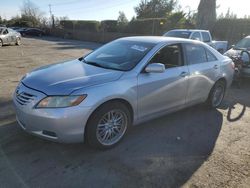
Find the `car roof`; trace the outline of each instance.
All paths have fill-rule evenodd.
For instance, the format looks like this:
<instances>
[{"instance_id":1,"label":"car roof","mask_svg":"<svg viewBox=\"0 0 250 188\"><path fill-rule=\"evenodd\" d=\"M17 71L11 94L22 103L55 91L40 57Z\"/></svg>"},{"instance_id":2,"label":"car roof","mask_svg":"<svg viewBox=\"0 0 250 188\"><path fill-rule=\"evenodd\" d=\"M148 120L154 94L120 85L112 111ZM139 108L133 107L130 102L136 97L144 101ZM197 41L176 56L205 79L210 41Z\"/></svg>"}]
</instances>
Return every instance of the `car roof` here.
<instances>
[{"instance_id":1,"label":"car roof","mask_svg":"<svg viewBox=\"0 0 250 188\"><path fill-rule=\"evenodd\" d=\"M158 36L136 36L132 37L126 37L118 39L119 40L123 40L139 42L146 42L155 44L159 44L163 42L189 42L194 43L194 40L179 38L172 37ZM197 44L197 42L200 43L199 41L195 41Z\"/></svg>"},{"instance_id":2,"label":"car roof","mask_svg":"<svg viewBox=\"0 0 250 188\"><path fill-rule=\"evenodd\" d=\"M169 30L172 31L185 31L188 32L186 31L193 32L208 32L208 30L204 30L194 29L175 29L173 30Z\"/></svg>"}]
</instances>

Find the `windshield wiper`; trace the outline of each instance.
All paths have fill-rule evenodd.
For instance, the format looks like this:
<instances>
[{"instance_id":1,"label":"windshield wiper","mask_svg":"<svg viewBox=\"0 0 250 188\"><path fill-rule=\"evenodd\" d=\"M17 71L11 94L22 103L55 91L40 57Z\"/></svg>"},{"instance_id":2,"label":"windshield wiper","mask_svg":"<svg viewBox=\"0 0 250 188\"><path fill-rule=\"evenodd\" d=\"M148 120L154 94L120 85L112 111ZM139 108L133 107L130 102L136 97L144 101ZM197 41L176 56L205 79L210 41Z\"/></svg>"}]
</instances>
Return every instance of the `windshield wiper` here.
<instances>
[{"instance_id":1,"label":"windshield wiper","mask_svg":"<svg viewBox=\"0 0 250 188\"><path fill-rule=\"evenodd\" d=\"M124 70L117 68L106 66L104 66L100 64L95 62L91 62L87 61L83 58L83 59L80 60L89 65L91 65L102 68L107 69L116 70L120 71L124 71Z\"/></svg>"},{"instance_id":2,"label":"windshield wiper","mask_svg":"<svg viewBox=\"0 0 250 188\"><path fill-rule=\"evenodd\" d=\"M95 67L106 68L101 65L95 62L90 62L86 61L83 57L82 61L87 64L90 65L97 66Z\"/></svg>"}]
</instances>

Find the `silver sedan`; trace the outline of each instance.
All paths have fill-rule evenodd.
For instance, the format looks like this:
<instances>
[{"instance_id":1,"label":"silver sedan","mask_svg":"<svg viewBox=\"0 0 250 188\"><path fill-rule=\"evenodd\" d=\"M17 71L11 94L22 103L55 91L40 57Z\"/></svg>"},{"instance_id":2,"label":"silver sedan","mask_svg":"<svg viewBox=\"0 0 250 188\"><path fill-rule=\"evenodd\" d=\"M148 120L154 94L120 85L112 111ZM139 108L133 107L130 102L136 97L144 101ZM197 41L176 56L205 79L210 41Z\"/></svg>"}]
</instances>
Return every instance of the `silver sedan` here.
<instances>
[{"instance_id":1,"label":"silver sedan","mask_svg":"<svg viewBox=\"0 0 250 188\"><path fill-rule=\"evenodd\" d=\"M2 45L8 45L13 44L20 45L21 43L21 34L9 28L4 27L0 27L0 47L2 47Z\"/></svg>"},{"instance_id":2,"label":"silver sedan","mask_svg":"<svg viewBox=\"0 0 250 188\"><path fill-rule=\"evenodd\" d=\"M73 61L47 66L34 70L23 77L15 91L13 97L18 122L25 131L40 137L54 141L69 143L87 141L91 146L104 149L112 147L122 139L130 126L200 103L206 102L208 106L216 108L221 104L226 90L231 84L234 72L234 65L232 61L204 43L183 39L160 37L130 37L116 40L103 46L86 56Z\"/></svg>"}]
</instances>

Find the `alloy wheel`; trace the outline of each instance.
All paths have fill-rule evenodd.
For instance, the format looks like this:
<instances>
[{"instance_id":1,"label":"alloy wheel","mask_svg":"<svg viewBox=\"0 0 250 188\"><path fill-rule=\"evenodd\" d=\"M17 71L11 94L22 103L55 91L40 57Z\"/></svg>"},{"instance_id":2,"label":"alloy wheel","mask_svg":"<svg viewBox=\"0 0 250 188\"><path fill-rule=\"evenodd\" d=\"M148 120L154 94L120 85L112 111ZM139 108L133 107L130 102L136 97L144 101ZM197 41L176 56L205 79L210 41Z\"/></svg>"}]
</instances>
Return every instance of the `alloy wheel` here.
<instances>
[{"instance_id":1,"label":"alloy wheel","mask_svg":"<svg viewBox=\"0 0 250 188\"><path fill-rule=\"evenodd\" d=\"M100 143L107 146L112 145L116 143L122 138L126 131L128 123L128 120L125 113L123 111L116 109L118 110L112 110L103 115L99 122L97 126L96 133L97 138Z\"/></svg>"},{"instance_id":2,"label":"alloy wheel","mask_svg":"<svg viewBox=\"0 0 250 188\"><path fill-rule=\"evenodd\" d=\"M220 105L224 97L225 88L221 85L218 85L214 90L213 94L212 103L213 106L216 107Z\"/></svg>"}]
</instances>

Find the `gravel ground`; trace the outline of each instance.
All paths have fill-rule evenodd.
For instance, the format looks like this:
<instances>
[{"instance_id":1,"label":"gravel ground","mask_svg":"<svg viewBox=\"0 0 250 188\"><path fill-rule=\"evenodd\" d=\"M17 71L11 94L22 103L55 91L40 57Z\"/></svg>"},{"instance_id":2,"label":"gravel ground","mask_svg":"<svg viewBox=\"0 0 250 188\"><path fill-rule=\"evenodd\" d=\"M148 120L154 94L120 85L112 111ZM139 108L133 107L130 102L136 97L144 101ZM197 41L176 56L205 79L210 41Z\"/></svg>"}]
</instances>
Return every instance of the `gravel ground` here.
<instances>
[{"instance_id":1,"label":"gravel ground","mask_svg":"<svg viewBox=\"0 0 250 188\"><path fill-rule=\"evenodd\" d=\"M59 144L43 140L27 134L21 130L15 120L15 114L12 107L11 96L18 82L25 73L40 66L77 58L99 46L98 44L51 38L34 39L25 37L21 46L6 46L0 49L0 168L0 187L127 187L189 187L193 188L200 187L234 187L250 188L250 83L246 80L239 89L233 86L228 92L221 108L217 110L208 110L204 105L200 105L180 111L132 128L126 138L116 147L107 151L96 151L83 144Z\"/></svg>"}]
</instances>

